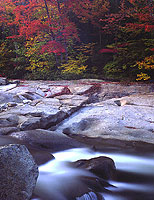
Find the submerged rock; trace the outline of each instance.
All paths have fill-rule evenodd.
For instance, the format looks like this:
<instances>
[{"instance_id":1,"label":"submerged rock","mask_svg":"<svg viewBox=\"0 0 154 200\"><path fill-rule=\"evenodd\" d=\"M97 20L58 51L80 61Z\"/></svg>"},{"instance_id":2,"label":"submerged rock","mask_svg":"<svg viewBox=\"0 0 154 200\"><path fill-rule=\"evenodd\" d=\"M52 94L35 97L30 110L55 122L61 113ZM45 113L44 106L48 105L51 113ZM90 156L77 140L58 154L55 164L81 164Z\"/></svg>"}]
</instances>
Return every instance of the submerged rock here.
<instances>
[{"instance_id":1,"label":"submerged rock","mask_svg":"<svg viewBox=\"0 0 154 200\"><path fill-rule=\"evenodd\" d=\"M0 175L1 179L0 190L0 199L3 200L29 200L35 187L37 178L38 176L38 168L31 155L27 149L24 145L14 144L15 145L11 145L0 147Z\"/></svg>"}]
</instances>

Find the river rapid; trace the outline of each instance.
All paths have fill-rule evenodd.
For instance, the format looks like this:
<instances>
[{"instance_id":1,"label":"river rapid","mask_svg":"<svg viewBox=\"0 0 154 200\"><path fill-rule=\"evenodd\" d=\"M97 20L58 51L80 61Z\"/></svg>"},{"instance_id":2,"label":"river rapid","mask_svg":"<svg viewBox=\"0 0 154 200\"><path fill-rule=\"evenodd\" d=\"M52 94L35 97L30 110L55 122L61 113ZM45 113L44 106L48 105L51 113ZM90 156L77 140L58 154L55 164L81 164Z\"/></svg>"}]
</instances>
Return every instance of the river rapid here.
<instances>
[{"instance_id":1,"label":"river rapid","mask_svg":"<svg viewBox=\"0 0 154 200\"><path fill-rule=\"evenodd\" d=\"M39 173L40 173L35 190L35 194L39 195L39 198L33 198L33 200L68 200L72 199L81 200L97 200L101 199L110 200L154 200L154 153L151 151L147 152L147 151L141 153L140 151L131 153L126 151L122 152L117 151L106 148L101 152L92 150L88 148L76 148L54 153L55 159L44 164L39 167ZM109 180L109 183L114 186L107 187L105 191L99 192L99 196L92 192L85 194L83 192L81 197L78 197L78 190L85 187L79 177L85 176L92 177L94 176L92 174L84 170L73 168L69 163L82 159L88 159L93 158L100 156L105 156L109 157L113 159L115 163L117 171L116 177L112 180ZM72 196L76 194L76 197Z\"/></svg>"}]
</instances>

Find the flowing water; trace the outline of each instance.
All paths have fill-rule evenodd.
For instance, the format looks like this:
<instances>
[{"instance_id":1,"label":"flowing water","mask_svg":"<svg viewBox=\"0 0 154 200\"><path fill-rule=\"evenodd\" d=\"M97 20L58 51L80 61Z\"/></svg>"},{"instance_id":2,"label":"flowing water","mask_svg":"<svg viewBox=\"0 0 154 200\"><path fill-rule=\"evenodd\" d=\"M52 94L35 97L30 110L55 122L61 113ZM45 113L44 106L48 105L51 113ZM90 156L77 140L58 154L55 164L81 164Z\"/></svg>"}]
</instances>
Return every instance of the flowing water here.
<instances>
[{"instance_id":1,"label":"flowing water","mask_svg":"<svg viewBox=\"0 0 154 200\"><path fill-rule=\"evenodd\" d=\"M54 153L55 160L49 162L39 167L40 174L38 180L35 192L42 198L36 198L43 200L68 200L72 199L81 200L95 200L99 199L112 200L154 200L154 153L150 152L141 155L136 153L136 154L121 153L114 151L95 152L87 148L80 148L76 149L72 149L60 152ZM100 156L107 156L113 159L115 163L117 171L117 175L115 179L108 182L116 187L106 188L110 191L106 191L99 193L103 198L98 197L95 193L91 192L88 194L82 195L88 190L83 183L80 178L83 176L90 177L94 176L90 173L80 169L74 169L69 163L81 159L88 159ZM80 193L81 198L75 198L74 195L79 195Z\"/></svg>"}]
</instances>

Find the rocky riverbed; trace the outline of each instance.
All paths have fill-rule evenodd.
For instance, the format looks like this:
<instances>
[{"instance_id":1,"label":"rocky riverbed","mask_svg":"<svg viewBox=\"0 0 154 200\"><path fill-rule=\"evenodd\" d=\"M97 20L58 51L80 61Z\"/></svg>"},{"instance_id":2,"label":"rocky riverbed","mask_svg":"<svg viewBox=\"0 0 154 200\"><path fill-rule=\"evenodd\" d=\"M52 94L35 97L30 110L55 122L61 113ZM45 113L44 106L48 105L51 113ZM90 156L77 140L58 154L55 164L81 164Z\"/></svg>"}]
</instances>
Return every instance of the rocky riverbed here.
<instances>
[{"instance_id":1,"label":"rocky riverbed","mask_svg":"<svg viewBox=\"0 0 154 200\"><path fill-rule=\"evenodd\" d=\"M100 80L76 80L72 81L19 81L21 82L15 81L10 84L0 86L0 135L10 135L17 138L28 140L32 140L31 135L35 134L36 140L40 140L41 135L45 136L51 133L52 137L57 137L68 138L63 133L70 135L74 134L79 135L84 135L90 137L100 137L106 139L118 139L126 141L141 141L154 144L154 84L136 84L138 83L123 84L111 82L107 82Z\"/></svg>"},{"instance_id":2,"label":"rocky riverbed","mask_svg":"<svg viewBox=\"0 0 154 200\"><path fill-rule=\"evenodd\" d=\"M55 152L76 147L85 147L86 144L95 150L101 150L107 145L108 147L126 149L139 148L145 146L151 149L154 149L154 84L145 84L133 83L125 84L114 82L106 82L102 80L91 80L53 81L36 81L18 80L8 81L3 78L0 82L0 145L17 144L26 145L38 165L54 158L49 152ZM105 168L108 172L107 177L112 172L114 167L113 161L102 157L97 160L84 160L77 162L76 166L80 165L84 168L89 170L94 164L94 170L98 168L98 163L102 160L103 171ZM13 148L9 146L5 148ZM101 167L99 163L99 171ZM108 164L110 162L110 168Z\"/></svg>"}]
</instances>

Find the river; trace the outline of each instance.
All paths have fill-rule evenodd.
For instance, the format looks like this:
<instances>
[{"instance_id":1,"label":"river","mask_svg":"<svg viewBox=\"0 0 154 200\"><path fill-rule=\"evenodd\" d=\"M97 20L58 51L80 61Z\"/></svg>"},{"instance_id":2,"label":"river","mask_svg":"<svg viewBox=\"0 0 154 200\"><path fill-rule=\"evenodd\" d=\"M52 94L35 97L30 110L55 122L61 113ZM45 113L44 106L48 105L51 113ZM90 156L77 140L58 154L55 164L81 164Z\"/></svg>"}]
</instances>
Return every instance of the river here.
<instances>
[{"instance_id":1,"label":"river","mask_svg":"<svg viewBox=\"0 0 154 200\"><path fill-rule=\"evenodd\" d=\"M83 176L87 176L91 177L93 175L83 170L73 168L69 163L81 159L88 159L100 156L107 156L113 159L116 165L117 173L115 180L110 180L109 183L116 187L107 187L108 191L98 193L103 197L100 199L110 200L154 200L154 153L145 151L144 153L138 152L131 153L115 151L108 151L108 148L101 152L92 151L91 149L87 148L79 148L75 149L71 149L59 152L54 153L55 160L50 161L40 166L39 169L40 174L38 180L35 192L37 194L42 198L32 198L36 200L68 200L72 199L81 200L96 200L101 198L92 193L86 194L79 198L72 197L72 193L77 195L78 187L80 188L84 187L81 182L79 177Z\"/></svg>"}]
</instances>

